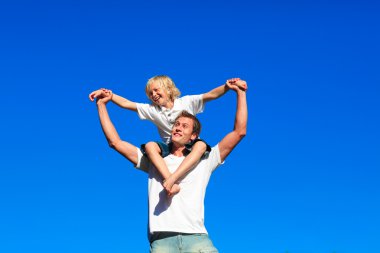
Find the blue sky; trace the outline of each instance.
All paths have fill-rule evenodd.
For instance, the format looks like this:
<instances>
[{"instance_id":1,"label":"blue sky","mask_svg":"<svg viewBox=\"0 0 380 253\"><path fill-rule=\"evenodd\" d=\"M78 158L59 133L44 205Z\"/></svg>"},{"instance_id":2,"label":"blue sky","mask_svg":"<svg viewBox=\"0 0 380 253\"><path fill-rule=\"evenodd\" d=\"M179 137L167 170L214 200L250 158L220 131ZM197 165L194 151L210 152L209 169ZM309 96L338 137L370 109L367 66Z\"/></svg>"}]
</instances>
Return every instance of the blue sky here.
<instances>
[{"instance_id":1,"label":"blue sky","mask_svg":"<svg viewBox=\"0 0 380 253\"><path fill-rule=\"evenodd\" d=\"M379 253L380 203L379 173L380 165L380 101L380 61L379 4L374 1L191 1L186 2L170 1L2 1L0 11L0 83L2 90L3 113L0 128L2 139L0 179L0 252L12 253L27 252L82 252L149 252L146 236L147 214L147 179L145 174L136 170L122 157L108 147L100 129L95 105L87 99L88 93L97 88L106 87L134 101L147 102L144 92L146 79L158 74L165 74L172 77L183 94L198 94L208 91L232 77L240 77L248 81L249 123L247 136L211 178L206 198L206 226L219 252L302 253ZM220 99L207 104L205 112L198 116L203 124L202 137L214 146L232 127L236 102L235 95L231 92ZM139 120L136 114L110 105L110 114L122 138L137 145L159 137L152 123Z\"/></svg>"}]
</instances>

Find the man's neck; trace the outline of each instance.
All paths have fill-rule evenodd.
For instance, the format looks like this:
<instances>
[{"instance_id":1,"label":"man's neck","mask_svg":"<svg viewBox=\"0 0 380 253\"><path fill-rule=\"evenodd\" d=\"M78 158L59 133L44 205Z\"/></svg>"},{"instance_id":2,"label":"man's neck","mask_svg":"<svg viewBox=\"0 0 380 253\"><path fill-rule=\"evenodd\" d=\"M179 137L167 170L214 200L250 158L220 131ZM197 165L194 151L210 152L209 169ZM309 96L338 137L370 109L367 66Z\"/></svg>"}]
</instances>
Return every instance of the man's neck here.
<instances>
[{"instance_id":1,"label":"man's neck","mask_svg":"<svg viewBox=\"0 0 380 253\"><path fill-rule=\"evenodd\" d=\"M170 153L175 156L180 157L184 156L185 154L186 156L187 151L186 147L184 145L178 146L177 145L173 143L172 148Z\"/></svg>"}]
</instances>

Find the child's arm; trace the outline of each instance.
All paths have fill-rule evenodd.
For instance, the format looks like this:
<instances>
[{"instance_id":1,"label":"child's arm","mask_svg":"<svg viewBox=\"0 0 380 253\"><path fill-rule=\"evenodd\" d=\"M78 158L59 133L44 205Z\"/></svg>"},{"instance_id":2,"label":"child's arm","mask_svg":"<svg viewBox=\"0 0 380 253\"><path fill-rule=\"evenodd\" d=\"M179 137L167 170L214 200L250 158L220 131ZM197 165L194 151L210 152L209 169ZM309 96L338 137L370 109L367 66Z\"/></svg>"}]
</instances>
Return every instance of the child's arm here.
<instances>
[{"instance_id":1,"label":"child's arm","mask_svg":"<svg viewBox=\"0 0 380 253\"><path fill-rule=\"evenodd\" d=\"M135 102L131 101L116 94L112 93L112 97L111 101L123 108L128 109L133 111L137 111L137 107ZM95 91L94 90L91 94L90 92L89 99L92 101L94 101L94 99L104 97L107 92L109 92L111 91L103 88L100 89Z\"/></svg>"},{"instance_id":2,"label":"child's arm","mask_svg":"<svg viewBox=\"0 0 380 253\"><path fill-rule=\"evenodd\" d=\"M238 86L240 89L245 90L247 89L247 86L245 82L239 82L240 78L233 78L228 80L227 80L226 84L224 84L208 92L203 94L203 102L208 102L218 98L225 94L230 89L227 84L227 83Z\"/></svg>"},{"instance_id":3,"label":"child's arm","mask_svg":"<svg viewBox=\"0 0 380 253\"><path fill-rule=\"evenodd\" d=\"M167 177L165 177L165 181L163 185L166 190L169 194L173 191L175 191L174 187L173 186L177 181L185 176L201 158L206 151L207 147L206 143L202 141L198 141L193 145L192 150L186 157L182 162L175 172Z\"/></svg>"},{"instance_id":4,"label":"child's arm","mask_svg":"<svg viewBox=\"0 0 380 253\"><path fill-rule=\"evenodd\" d=\"M148 157L158 171L161 175L164 180L163 181L163 185L168 194L168 196L172 196L179 192L180 191L180 187L176 183L175 185L175 180L170 186L170 188L165 187L166 179L170 178L171 174L162 156L161 152L162 152L158 144L154 142L148 142L145 146L145 152Z\"/></svg>"},{"instance_id":5,"label":"child's arm","mask_svg":"<svg viewBox=\"0 0 380 253\"><path fill-rule=\"evenodd\" d=\"M116 94L113 94L112 99L111 101L118 105L119 106L123 108L128 109L133 111L137 111L137 107L135 102L129 100Z\"/></svg>"}]
</instances>

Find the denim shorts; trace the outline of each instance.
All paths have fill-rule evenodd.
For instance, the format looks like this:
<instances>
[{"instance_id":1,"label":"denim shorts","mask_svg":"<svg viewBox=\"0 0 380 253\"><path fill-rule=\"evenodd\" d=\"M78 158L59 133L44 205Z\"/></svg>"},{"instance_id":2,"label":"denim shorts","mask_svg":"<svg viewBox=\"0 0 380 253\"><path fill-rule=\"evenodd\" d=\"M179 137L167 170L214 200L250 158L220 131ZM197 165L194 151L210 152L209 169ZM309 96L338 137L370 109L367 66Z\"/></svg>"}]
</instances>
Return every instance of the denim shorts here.
<instances>
[{"instance_id":1,"label":"denim shorts","mask_svg":"<svg viewBox=\"0 0 380 253\"><path fill-rule=\"evenodd\" d=\"M154 142L160 147L161 152L161 156L164 157L168 156L170 153L172 143L167 144L163 142L159 141ZM211 150L211 148L204 140L200 139L196 139L187 144L185 146L188 152L191 152L193 146L196 142L201 141L205 143L207 147L206 146L206 150L203 156L207 155ZM145 144L142 144L140 149L144 155L146 155L145 148Z\"/></svg>"},{"instance_id":2,"label":"denim shorts","mask_svg":"<svg viewBox=\"0 0 380 253\"><path fill-rule=\"evenodd\" d=\"M218 253L218 250L214 246L212 242L209 238L207 234L189 234L169 232L157 232L152 236L153 240L150 244L150 253Z\"/></svg>"}]
</instances>

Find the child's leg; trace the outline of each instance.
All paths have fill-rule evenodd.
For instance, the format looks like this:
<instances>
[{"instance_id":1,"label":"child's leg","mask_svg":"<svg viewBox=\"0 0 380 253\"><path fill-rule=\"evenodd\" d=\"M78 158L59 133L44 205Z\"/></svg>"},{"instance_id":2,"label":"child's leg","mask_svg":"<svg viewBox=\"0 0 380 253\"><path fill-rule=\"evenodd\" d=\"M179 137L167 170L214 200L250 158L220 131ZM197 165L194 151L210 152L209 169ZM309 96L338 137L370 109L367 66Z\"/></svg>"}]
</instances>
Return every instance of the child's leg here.
<instances>
[{"instance_id":1,"label":"child's leg","mask_svg":"<svg viewBox=\"0 0 380 253\"><path fill-rule=\"evenodd\" d=\"M167 178L168 179L171 175L162 156L161 155L161 150L158 144L154 142L148 142L145 146L145 150L146 154L150 160L159 172L164 179L165 183ZM172 184L170 188L168 190L165 186L165 188L169 194L169 195L173 195L179 192L180 190L179 186L176 184Z\"/></svg>"},{"instance_id":2,"label":"child's leg","mask_svg":"<svg viewBox=\"0 0 380 253\"><path fill-rule=\"evenodd\" d=\"M174 183L178 181L178 180L186 175L190 170L201 158L206 151L207 149L207 145L205 142L201 141L197 141L192 147L191 151L182 162L175 172L168 177L164 183L164 185L165 189L169 192Z\"/></svg>"}]
</instances>

